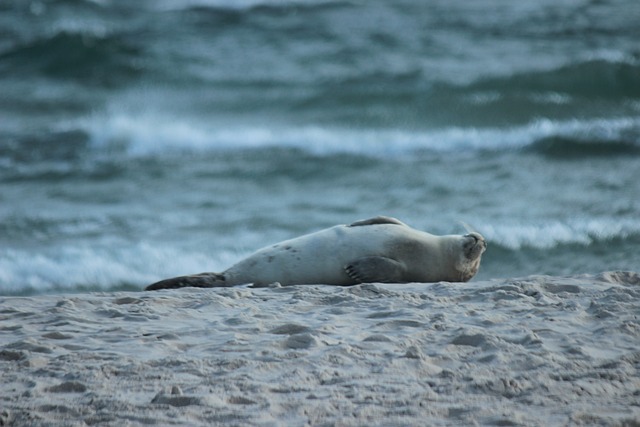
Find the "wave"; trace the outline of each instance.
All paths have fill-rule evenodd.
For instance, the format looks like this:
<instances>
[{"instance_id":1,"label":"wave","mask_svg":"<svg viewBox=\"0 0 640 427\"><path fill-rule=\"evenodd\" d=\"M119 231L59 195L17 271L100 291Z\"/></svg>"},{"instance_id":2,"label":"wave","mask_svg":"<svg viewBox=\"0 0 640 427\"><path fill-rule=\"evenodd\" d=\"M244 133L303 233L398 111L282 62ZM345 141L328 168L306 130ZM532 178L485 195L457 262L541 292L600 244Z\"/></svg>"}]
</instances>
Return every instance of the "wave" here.
<instances>
[{"instance_id":1,"label":"wave","mask_svg":"<svg viewBox=\"0 0 640 427\"><path fill-rule=\"evenodd\" d=\"M343 0L318 0L311 2L304 0L236 0L232 1L226 0L189 0L185 1L175 0L162 0L153 2L154 9L164 11L197 10L195 11L208 10L218 11L231 10L243 11L264 10L282 10L290 12L292 8L301 9L315 9L328 7L349 5L351 2Z\"/></svg>"},{"instance_id":2,"label":"wave","mask_svg":"<svg viewBox=\"0 0 640 427\"><path fill-rule=\"evenodd\" d=\"M640 156L640 145L629 140L615 140L611 141L601 140L583 140L579 138L563 136L551 136L537 141L530 146L530 151L541 154L547 157L561 159L579 159L587 157L595 157L629 155Z\"/></svg>"},{"instance_id":3,"label":"wave","mask_svg":"<svg viewBox=\"0 0 640 427\"><path fill-rule=\"evenodd\" d=\"M637 268L634 258L628 255L635 252L640 242L640 222L635 218L584 218L571 220L553 220L530 223L512 222L510 223L479 225L478 230L483 233L488 242L488 250L483 259L483 265L478 276L481 280L499 277L515 277L532 274L548 274L555 275L593 273L616 269L633 270Z\"/></svg>"},{"instance_id":4,"label":"wave","mask_svg":"<svg viewBox=\"0 0 640 427\"><path fill-rule=\"evenodd\" d=\"M0 252L0 294L14 295L66 291L102 291L118 289L129 290L140 290L142 286L162 278L201 271L204 266L217 266L216 261L202 254L159 249L146 244L140 244L119 248L98 248L93 244L61 247L55 250L38 252L15 249L5 249Z\"/></svg>"},{"instance_id":5,"label":"wave","mask_svg":"<svg viewBox=\"0 0 640 427\"><path fill-rule=\"evenodd\" d=\"M299 68L297 73L287 74L292 67L273 67L279 71L259 75L243 74L235 79L212 83L226 90L234 87L243 93L245 98L255 102L246 104L244 108L262 110L252 89L260 89L261 97L267 96L263 88L269 88L274 97L268 108L271 113L275 108L295 117L299 116L332 124L354 123L366 126L402 126L415 127L452 125L485 127L490 126L521 125L541 117L565 120L602 114L621 116L637 114L637 101L640 96L640 60L633 58L592 59L564 65L557 68L511 73L506 66L497 76L487 78L485 73L478 71L468 78L472 82L460 82L456 74L451 72L441 75L409 61L393 62L391 56L397 49L380 52L372 49L370 55L390 59L373 62L359 62L347 67L335 66L342 60L327 53L315 67Z\"/></svg>"},{"instance_id":6,"label":"wave","mask_svg":"<svg viewBox=\"0 0 640 427\"><path fill-rule=\"evenodd\" d=\"M463 88L465 90L489 93L493 92L519 94L525 93L532 94L559 94L564 96L613 99L636 98L640 97L640 59L633 56L629 56L621 58L599 58L567 64L555 69L525 72L503 77L482 79L475 82Z\"/></svg>"},{"instance_id":7,"label":"wave","mask_svg":"<svg viewBox=\"0 0 640 427\"><path fill-rule=\"evenodd\" d=\"M452 153L463 153L470 155L487 153L534 155L561 161L577 161L587 158L599 158L617 156L640 156L640 116L612 119L555 121L549 120L537 120L524 126L501 128L456 127L427 130L351 128L308 126L217 126L188 119L167 118L159 115L116 115L107 117L99 116L59 125L56 129L34 136L11 140L0 148L0 177L7 182L33 180L57 181L71 178L94 179L106 179L120 173L127 159L148 161L154 159L162 161L179 156L228 154L269 150L291 150L319 157L326 157L345 154L377 160L409 161L434 155L448 155Z\"/></svg>"},{"instance_id":8,"label":"wave","mask_svg":"<svg viewBox=\"0 0 640 427\"><path fill-rule=\"evenodd\" d=\"M636 241L640 240L640 221L633 219L592 218L567 221L552 221L534 224L526 224L518 223L494 225L490 224L484 225L479 224L478 229L492 245L496 245L511 251L517 251L525 249L538 249L543 250L568 246L578 246L587 247L608 242L632 240Z\"/></svg>"},{"instance_id":9,"label":"wave","mask_svg":"<svg viewBox=\"0 0 640 427\"><path fill-rule=\"evenodd\" d=\"M168 154L179 152L202 152L222 150L240 150L264 148L294 148L317 155L329 155L339 153L348 153L371 157L388 157L408 155L423 151L446 153L460 151L509 151L527 149L534 153L552 156L582 156L612 154L640 154L640 118L636 117L609 119L558 121L538 120L524 126L505 128L489 128L457 127L428 130L335 128L311 126L297 127L234 127L209 125L154 116L138 117L118 115L106 119L98 118L78 124L89 137L91 146L98 150L108 150L119 149L131 156L144 156Z\"/></svg>"}]
</instances>

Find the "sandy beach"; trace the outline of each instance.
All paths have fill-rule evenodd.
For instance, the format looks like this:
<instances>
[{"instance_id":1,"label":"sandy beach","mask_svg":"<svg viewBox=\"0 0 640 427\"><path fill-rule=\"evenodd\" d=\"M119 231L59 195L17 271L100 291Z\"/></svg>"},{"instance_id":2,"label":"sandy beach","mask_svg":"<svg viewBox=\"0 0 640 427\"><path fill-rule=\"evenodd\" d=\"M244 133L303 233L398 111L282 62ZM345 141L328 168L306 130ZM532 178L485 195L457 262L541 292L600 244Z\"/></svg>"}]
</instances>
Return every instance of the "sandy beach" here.
<instances>
[{"instance_id":1,"label":"sandy beach","mask_svg":"<svg viewBox=\"0 0 640 427\"><path fill-rule=\"evenodd\" d=\"M0 425L27 426L142 425L332 426L514 425L531 426L572 425L640 426L640 273L611 272L594 275L563 277L536 276L465 283L407 284L369 284L350 287L306 286L262 288L190 289L132 293L98 293L0 298Z\"/></svg>"}]
</instances>

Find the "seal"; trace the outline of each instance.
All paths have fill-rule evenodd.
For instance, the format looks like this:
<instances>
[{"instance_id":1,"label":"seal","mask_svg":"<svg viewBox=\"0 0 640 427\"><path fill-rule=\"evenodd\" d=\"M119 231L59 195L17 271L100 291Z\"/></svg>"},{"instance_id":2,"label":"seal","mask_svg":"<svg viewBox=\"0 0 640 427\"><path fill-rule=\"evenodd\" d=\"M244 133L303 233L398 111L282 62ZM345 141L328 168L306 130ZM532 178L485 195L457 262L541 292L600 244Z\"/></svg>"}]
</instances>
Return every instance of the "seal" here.
<instances>
[{"instance_id":1,"label":"seal","mask_svg":"<svg viewBox=\"0 0 640 427\"><path fill-rule=\"evenodd\" d=\"M487 246L484 238L477 232L461 235L438 236L414 229L394 218L380 216L344 225L340 225L278 243L259 250L221 273L203 273L166 279L147 286L144 290L154 290L187 287L226 287L250 283L257 288L278 282L282 285L314 284L345 285L380 282L385 283L430 282L447 281L451 282L468 281L477 273L482 255Z\"/></svg>"}]
</instances>

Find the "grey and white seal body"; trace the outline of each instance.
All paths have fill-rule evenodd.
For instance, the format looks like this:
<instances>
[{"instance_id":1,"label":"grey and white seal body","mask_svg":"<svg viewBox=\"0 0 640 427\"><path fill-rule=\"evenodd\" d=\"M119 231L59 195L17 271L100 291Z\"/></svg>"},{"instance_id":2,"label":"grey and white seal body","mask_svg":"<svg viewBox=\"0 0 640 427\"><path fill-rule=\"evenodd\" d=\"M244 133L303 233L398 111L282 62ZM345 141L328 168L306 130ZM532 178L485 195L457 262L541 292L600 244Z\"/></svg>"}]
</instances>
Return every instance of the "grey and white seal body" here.
<instances>
[{"instance_id":1,"label":"grey and white seal body","mask_svg":"<svg viewBox=\"0 0 640 427\"><path fill-rule=\"evenodd\" d=\"M394 218L386 217L377 217L345 225L340 225L272 245L259 250L221 273L204 273L167 279L148 286L145 290L151 290L189 286L204 287L223 287L244 284L263 286L278 282L282 285L309 284L348 285L377 282L397 283L408 282L468 281L477 273L482 253L486 250L485 239L478 233L474 232L464 235L437 236L414 229Z\"/></svg>"}]
</instances>

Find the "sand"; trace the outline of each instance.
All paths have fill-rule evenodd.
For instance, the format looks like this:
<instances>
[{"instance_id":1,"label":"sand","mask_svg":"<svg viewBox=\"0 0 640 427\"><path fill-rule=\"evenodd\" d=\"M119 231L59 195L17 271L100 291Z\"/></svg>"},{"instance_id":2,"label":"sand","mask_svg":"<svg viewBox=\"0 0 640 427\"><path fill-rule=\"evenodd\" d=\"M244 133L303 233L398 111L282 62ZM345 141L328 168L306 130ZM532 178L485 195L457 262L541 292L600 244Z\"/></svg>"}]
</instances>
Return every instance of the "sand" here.
<instances>
[{"instance_id":1,"label":"sand","mask_svg":"<svg viewBox=\"0 0 640 427\"><path fill-rule=\"evenodd\" d=\"M31 426L140 425L339 426L508 425L537 426L564 425L640 425L640 273L612 272L593 276L555 277L542 276L452 284L369 284L350 287L308 286L261 288L192 289L131 293L99 293L0 298L0 425Z\"/></svg>"}]
</instances>

